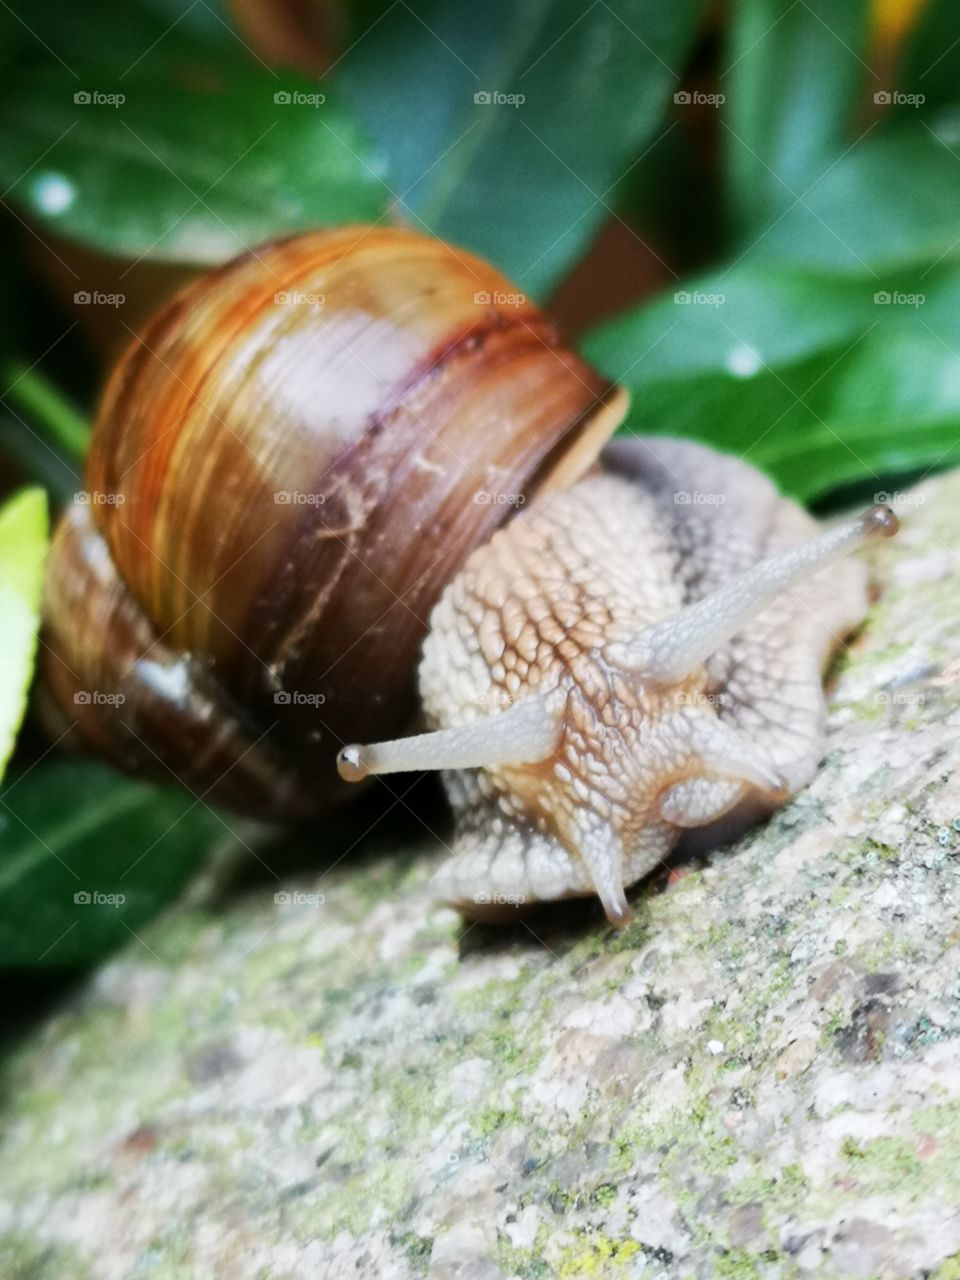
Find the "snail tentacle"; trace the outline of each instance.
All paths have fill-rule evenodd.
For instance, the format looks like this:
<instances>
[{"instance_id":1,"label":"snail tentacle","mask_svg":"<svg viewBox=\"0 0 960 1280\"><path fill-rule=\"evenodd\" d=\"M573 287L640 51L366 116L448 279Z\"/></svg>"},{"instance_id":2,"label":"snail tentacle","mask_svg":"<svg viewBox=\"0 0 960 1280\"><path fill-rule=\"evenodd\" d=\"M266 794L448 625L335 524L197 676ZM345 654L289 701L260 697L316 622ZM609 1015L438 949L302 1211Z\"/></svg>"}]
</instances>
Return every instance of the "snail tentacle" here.
<instances>
[{"instance_id":1,"label":"snail tentacle","mask_svg":"<svg viewBox=\"0 0 960 1280\"><path fill-rule=\"evenodd\" d=\"M342 779L356 783L369 776L398 772L492 767L536 763L548 756L554 748L559 730L559 721L538 696L531 696L505 710L463 725L368 745L350 744L338 753L337 766Z\"/></svg>"},{"instance_id":2,"label":"snail tentacle","mask_svg":"<svg viewBox=\"0 0 960 1280\"><path fill-rule=\"evenodd\" d=\"M608 644L603 652L610 662L664 685L676 683L686 678L778 596L872 538L893 536L899 527L896 517L888 508L874 507L859 517L839 525L796 547L761 561L736 578L663 621L642 630L631 642Z\"/></svg>"}]
</instances>

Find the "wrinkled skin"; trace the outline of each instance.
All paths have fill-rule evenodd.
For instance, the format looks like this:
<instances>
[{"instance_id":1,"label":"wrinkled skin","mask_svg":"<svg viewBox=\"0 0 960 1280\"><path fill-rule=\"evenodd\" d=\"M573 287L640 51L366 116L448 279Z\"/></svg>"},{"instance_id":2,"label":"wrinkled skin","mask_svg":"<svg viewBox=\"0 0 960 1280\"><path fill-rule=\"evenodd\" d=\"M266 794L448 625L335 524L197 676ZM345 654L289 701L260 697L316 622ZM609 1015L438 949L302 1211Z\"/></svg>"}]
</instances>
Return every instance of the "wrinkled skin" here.
<instances>
[{"instance_id":1,"label":"wrinkled skin","mask_svg":"<svg viewBox=\"0 0 960 1280\"><path fill-rule=\"evenodd\" d=\"M636 438L610 444L599 467L567 491L540 498L474 553L435 606L420 670L421 696L432 728L476 721L537 695L559 726L553 751L537 762L445 771L443 778L457 818L453 849L433 880L437 896L467 914L498 915L519 904L597 893L614 924L629 918L624 888L649 874L689 829L725 837L774 808L809 782L821 757L824 728L823 666L840 639L862 620L866 609L866 573L858 561L836 563L783 595L684 679L665 686L611 663L606 647L676 613L763 559L812 537L819 525L750 465L687 441Z\"/></svg>"}]
</instances>

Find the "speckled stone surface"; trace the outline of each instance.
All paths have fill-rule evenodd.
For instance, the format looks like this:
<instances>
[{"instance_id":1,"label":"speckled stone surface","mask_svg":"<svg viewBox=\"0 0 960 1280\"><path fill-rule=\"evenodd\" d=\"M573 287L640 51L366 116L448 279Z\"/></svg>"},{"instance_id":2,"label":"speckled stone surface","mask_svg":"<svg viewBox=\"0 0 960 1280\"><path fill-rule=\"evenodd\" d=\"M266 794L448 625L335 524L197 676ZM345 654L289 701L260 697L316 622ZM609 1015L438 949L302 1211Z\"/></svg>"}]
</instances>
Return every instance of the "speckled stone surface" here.
<instances>
[{"instance_id":1,"label":"speckled stone surface","mask_svg":"<svg viewBox=\"0 0 960 1280\"><path fill-rule=\"evenodd\" d=\"M503 1277L960 1277L960 780L954 774L960 731L960 474L911 494L901 537L872 556L884 593L833 682L829 753L815 782L791 806L736 847L654 877L635 895L636 923L615 933L595 908L561 909L498 933L431 906L423 887L444 851L434 836L391 838L389 815L364 858L275 880L266 874L229 894L212 882L153 925L35 1027L5 1065L0 1163L0 1273L34 1280L365 1277L494 1280ZM318 834L318 867L336 859Z\"/></svg>"}]
</instances>

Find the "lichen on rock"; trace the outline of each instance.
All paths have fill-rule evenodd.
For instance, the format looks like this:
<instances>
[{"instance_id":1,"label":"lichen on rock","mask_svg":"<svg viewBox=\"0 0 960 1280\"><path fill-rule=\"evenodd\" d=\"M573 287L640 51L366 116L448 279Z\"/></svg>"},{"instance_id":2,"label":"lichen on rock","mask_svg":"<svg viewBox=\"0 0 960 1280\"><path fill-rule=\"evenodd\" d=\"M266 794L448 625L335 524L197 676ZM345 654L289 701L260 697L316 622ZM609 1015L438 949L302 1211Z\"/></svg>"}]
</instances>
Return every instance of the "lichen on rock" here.
<instances>
[{"instance_id":1,"label":"lichen on rock","mask_svg":"<svg viewBox=\"0 0 960 1280\"><path fill-rule=\"evenodd\" d=\"M593 906L553 909L505 929L467 924L430 902L424 886L444 850L439 836L386 837L358 863L321 843L315 867L277 882L266 873L243 893L200 890L144 932L38 1026L6 1063L0 1162L0 1272L40 1280L231 1276L231 1280L289 1280L330 1276L491 1280L508 1277L960 1277L960 783L953 771L960 721L960 473L916 490L899 539L872 556L881 596L832 677L829 748L817 778L793 803L735 846L652 878L634 896L635 922L617 933Z\"/></svg>"}]
</instances>

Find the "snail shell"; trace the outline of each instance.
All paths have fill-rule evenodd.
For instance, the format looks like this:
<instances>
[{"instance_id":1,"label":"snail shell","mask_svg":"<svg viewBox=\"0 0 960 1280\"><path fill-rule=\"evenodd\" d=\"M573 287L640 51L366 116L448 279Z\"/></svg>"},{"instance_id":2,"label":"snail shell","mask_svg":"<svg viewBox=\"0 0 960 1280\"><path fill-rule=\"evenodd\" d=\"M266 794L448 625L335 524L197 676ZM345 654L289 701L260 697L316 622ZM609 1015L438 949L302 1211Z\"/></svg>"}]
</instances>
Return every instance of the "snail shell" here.
<instances>
[{"instance_id":1,"label":"snail shell","mask_svg":"<svg viewBox=\"0 0 960 1280\"><path fill-rule=\"evenodd\" d=\"M167 779L171 773L205 796L267 817L306 814L336 802L345 790L332 764L343 742L398 734L416 712L415 670L431 607L472 550L537 492L569 486L589 466L623 414L625 397L561 343L555 327L486 262L442 242L400 229L347 228L303 235L259 249L199 278L163 307L130 345L113 373L97 416L86 474L86 500L67 511L54 541L46 589L44 677L51 716L126 769Z\"/></svg>"}]
</instances>

